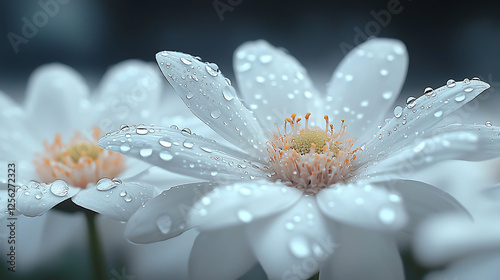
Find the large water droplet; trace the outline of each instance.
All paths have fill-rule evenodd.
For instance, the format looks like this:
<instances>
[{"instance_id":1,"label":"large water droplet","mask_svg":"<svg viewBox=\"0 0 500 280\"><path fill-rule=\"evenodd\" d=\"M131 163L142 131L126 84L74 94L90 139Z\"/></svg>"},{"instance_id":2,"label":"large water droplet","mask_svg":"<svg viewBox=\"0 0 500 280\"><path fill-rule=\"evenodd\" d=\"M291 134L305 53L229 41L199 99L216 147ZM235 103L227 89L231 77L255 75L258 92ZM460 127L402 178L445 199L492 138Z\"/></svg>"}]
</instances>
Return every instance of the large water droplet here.
<instances>
[{"instance_id":1,"label":"large water droplet","mask_svg":"<svg viewBox=\"0 0 500 280\"><path fill-rule=\"evenodd\" d=\"M167 234L170 232L172 224L172 221L170 217L166 214L159 216L156 222L156 224L158 228L162 234Z\"/></svg>"},{"instance_id":2,"label":"large water droplet","mask_svg":"<svg viewBox=\"0 0 500 280\"><path fill-rule=\"evenodd\" d=\"M200 149L204 151L204 152L211 153L212 153L212 149L209 149L211 148L201 146Z\"/></svg>"},{"instance_id":3,"label":"large water droplet","mask_svg":"<svg viewBox=\"0 0 500 280\"><path fill-rule=\"evenodd\" d=\"M131 148L131 146L127 143L122 143L120 146L120 151L124 152L128 152Z\"/></svg>"},{"instance_id":4,"label":"large water droplet","mask_svg":"<svg viewBox=\"0 0 500 280\"><path fill-rule=\"evenodd\" d=\"M246 62L242 64L237 67L237 71L241 72L245 72L251 69L251 63L247 62Z\"/></svg>"},{"instance_id":5,"label":"large water droplet","mask_svg":"<svg viewBox=\"0 0 500 280\"><path fill-rule=\"evenodd\" d=\"M385 207L381 209L378 214L378 217L381 222L385 224L391 224L395 221L396 217L396 213L395 213L394 209Z\"/></svg>"},{"instance_id":6,"label":"large water droplet","mask_svg":"<svg viewBox=\"0 0 500 280\"><path fill-rule=\"evenodd\" d=\"M183 143L183 145L184 147L189 149L193 148L194 144L194 143L188 140L185 140Z\"/></svg>"},{"instance_id":7,"label":"large water droplet","mask_svg":"<svg viewBox=\"0 0 500 280\"><path fill-rule=\"evenodd\" d=\"M120 130L123 131L128 131L129 130L129 126L125 124L124 124L120 126Z\"/></svg>"},{"instance_id":8,"label":"large water droplet","mask_svg":"<svg viewBox=\"0 0 500 280\"><path fill-rule=\"evenodd\" d=\"M435 118L436 117L441 117L443 115L443 111L441 110L440 110L434 113Z\"/></svg>"},{"instance_id":9,"label":"large water droplet","mask_svg":"<svg viewBox=\"0 0 500 280\"><path fill-rule=\"evenodd\" d=\"M123 198L125 202L131 202L133 200L131 196L129 195L127 195Z\"/></svg>"},{"instance_id":10,"label":"large water droplet","mask_svg":"<svg viewBox=\"0 0 500 280\"><path fill-rule=\"evenodd\" d=\"M456 102L461 102L465 100L466 99L466 95L464 94L460 94L456 96L455 99Z\"/></svg>"},{"instance_id":11,"label":"large water droplet","mask_svg":"<svg viewBox=\"0 0 500 280\"><path fill-rule=\"evenodd\" d=\"M430 95L432 93L433 89L434 88L428 87L427 86L424 90L424 94L426 95Z\"/></svg>"},{"instance_id":12,"label":"large water droplet","mask_svg":"<svg viewBox=\"0 0 500 280\"><path fill-rule=\"evenodd\" d=\"M128 193L124 190L122 190L119 194L120 197L125 197L127 194Z\"/></svg>"},{"instance_id":13,"label":"large water droplet","mask_svg":"<svg viewBox=\"0 0 500 280\"><path fill-rule=\"evenodd\" d=\"M167 151L161 151L159 154L159 156L162 160L167 161L168 161L172 160L173 156Z\"/></svg>"},{"instance_id":14,"label":"large water droplet","mask_svg":"<svg viewBox=\"0 0 500 280\"><path fill-rule=\"evenodd\" d=\"M402 114L403 110L404 109L400 106L396 106L394 109L394 115L396 118L400 118Z\"/></svg>"},{"instance_id":15,"label":"large water droplet","mask_svg":"<svg viewBox=\"0 0 500 280\"><path fill-rule=\"evenodd\" d=\"M237 214L239 219L243 222L246 223L247 223L251 222L253 218L251 214L246 210L239 210Z\"/></svg>"},{"instance_id":16,"label":"large water droplet","mask_svg":"<svg viewBox=\"0 0 500 280\"><path fill-rule=\"evenodd\" d=\"M382 95L383 98L387 100L388 99L390 99L393 95L394 94L390 91L386 91L388 92L384 92Z\"/></svg>"},{"instance_id":17,"label":"large water droplet","mask_svg":"<svg viewBox=\"0 0 500 280\"><path fill-rule=\"evenodd\" d=\"M206 68L207 73L214 77L218 76L219 72L219 66L214 63L208 63L205 68Z\"/></svg>"},{"instance_id":18,"label":"large water droplet","mask_svg":"<svg viewBox=\"0 0 500 280\"><path fill-rule=\"evenodd\" d=\"M221 115L221 111L218 109L215 110L210 113L210 116L215 119L218 119Z\"/></svg>"},{"instance_id":19,"label":"large water droplet","mask_svg":"<svg viewBox=\"0 0 500 280\"><path fill-rule=\"evenodd\" d=\"M469 93L473 91L473 88L469 87L467 88L466 89L465 87L464 92Z\"/></svg>"},{"instance_id":20,"label":"large water droplet","mask_svg":"<svg viewBox=\"0 0 500 280\"><path fill-rule=\"evenodd\" d=\"M168 148L172 146L172 142L170 138L165 136L159 139L159 144L164 147L167 147Z\"/></svg>"},{"instance_id":21,"label":"large water droplet","mask_svg":"<svg viewBox=\"0 0 500 280\"><path fill-rule=\"evenodd\" d=\"M144 135L148 133L148 131L146 127L144 127L140 126L142 127L137 127L136 129L136 133L140 135Z\"/></svg>"},{"instance_id":22,"label":"large water droplet","mask_svg":"<svg viewBox=\"0 0 500 280\"><path fill-rule=\"evenodd\" d=\"M455 86L456 84L455 80L451 79L449 79L446 84L448 88L451 88Z\"/></svg>"},{"instance_id":23,"label":"large water droplet","mask_svg":"<svg viewBox=\"0 0 500 280\"><path fill-rule=\"evenodd\" d=\"M184 128L181 130L181 134L185 136L188 136L192 134L192 131L188 128Z\"/></svg>"},{"instance_id":24,"label":"large water droplet","mask_svg":"<svg viewBox=\"0 0 500 280\"><path fill-rule=\"evenodd\" d=\"M311 252L306 238L301 236L296 236L291 239L289 244L289 248L293 255L297 257L298 258L305 258L309 256Z\"/></svg>"},{"instance_id":25,"label":"large water droplet","mask_svg":"<svg viewBox=\"0 0 500 280\"><path fill-rule=\"evenodd\" d=\"M100 191L105 191L110 190L116 187L118 185L110 179L108 178L102 178L97 182L96 189Z\"/></svg>"},{"instance_id":26,"label":"large water droplet","mask_svg":"<svg viewBox=\"0 0 500 280\"><path fill-rule=\"evenodd\" d=\"M273 58L273 56L271 55L262 55L259 57L259 61L264 64L268 64L268 63L272 62Z\"/></svg>"},{"instance_id":27,"label":"large water droplet","mask_svg":"<svg viewBox=\"0 0 500 280\"><path fill-rule=\"evenodd\" d=\"M491 121L486 121L485 124L487 127L491 127L493 125Z\"/></svg>"},{"instance_id":28,"label":"large water droplet","mask_svg":"<svg viewBox=\"0 0 500 280\"><path fill-rule=\"evenodd\" d=\"M51 184L50 189L51 193L59 197L62 197L67 195L69 191L69 186L64 181L60 180L56 180Z\"/></svg>"},{"instance_id":29,"label":"large water droplet","mask_svg":"<svg viewBox=\"0 0 500 280\"><path fill-rule=\"evenodd\" d=\"M192 63L191 61L183 57L181 57L180 60L183 64L187 65L191 65Z\"/></svg>"},{"instance_id":30,"label":"large water droplet","mask_svg":"<svg viewBox=\"0 0 500 280\"><path fill-rule=\"evenodd\" d=\"M228 101L229 101L233 100L236 94L234 87L233 87L229 85L229 86L224 87L222 91L223 97Z\"/></svg>"},{"instance_id":31,"label":"large water droplet","mask_svg":"<svg viewBox=\"0 0 500 280\"><path fill-rule=\"evenodd\" d=\"M151 156L151 155L153 151L154 150L150 147L145 147L140 149L139 154L143 157L147 157Z\"/></svg>"}]
</instances>

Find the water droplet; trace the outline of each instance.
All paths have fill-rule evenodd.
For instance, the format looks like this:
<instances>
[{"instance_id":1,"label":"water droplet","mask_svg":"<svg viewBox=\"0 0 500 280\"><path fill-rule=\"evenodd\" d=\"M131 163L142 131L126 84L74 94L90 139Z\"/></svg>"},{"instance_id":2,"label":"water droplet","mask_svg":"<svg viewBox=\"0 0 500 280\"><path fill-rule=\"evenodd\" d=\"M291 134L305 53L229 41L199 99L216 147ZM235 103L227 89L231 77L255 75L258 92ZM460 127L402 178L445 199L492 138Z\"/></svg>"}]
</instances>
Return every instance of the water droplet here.
<instances>
[{"instance_id":1,"label":"water droplet","mask_svg":"<svg viewBox=\"0 0 500 280\"><path fill-rule=\"evenodd\" d=\"M461 102L465 100L466 99L466 95L464 94L460 94L456 96L455 99L456 102Z\"/></svg>"},{"instance_id":2,"label":"water droplet","mask_svg":"<svg viewBox=\"0 0 500 280\"><path fill-rule=\"evenodd\" d=\"M440 110L434 113L435 118L436 117L441 117L443 115L443 111L441 110Z\"/></svg>"},{"instance_id":3,"label":"water droplet","mask_svg":"<svg viewBox=\"0 0 500 280\"><path fill-rule=\"evenodd\" d=\"M353 76L351 75L346 75L345 78L345 80L349 82L353 80Z\"/></svg>"},{"instance_id":4,"label":"water droplet","mask_svg":"<svg viewBox=\"0 0 500 280\"><path fill-rule=\"evenodd\" d=\"M288 221L285 225L285 228L290 231L294 229L294 227L295 227L293 223L289 222Z\"/></svg>"},{"instance_id":5,"label":"water droplet","mask_svg":"<svg viewBox=\"0 0 500 280\"><path fill-rule=\"evenodd\" d=\"M493 125L491 121L486 121L485 124L486 126L491 127Z\"/></svg>"},{"instance_id":6,"label":"water droplet","mask_svg":"<svg viewBox=\"0 0 500 280\"><path fill-rule=\"evenodd\" d=\"M367 100L363 100L360 105L362 106L360 107L367 107L369 105L369 101Z\"/></svg>"},{"instance_id":7,"label":"water droplet","mask_svg":"<svg viewBox=\"0 0 500 280\"><path fill-rule=\"evenodd\" d=\"M231 84L232 84L230 79L228 78L226 78L224 79L227 85L227 86L231 86Z\"/></svg>"},{"instance_id":8,"label":"water droplet","mask_svg":"<svg viewBox=\"0 0 500 280\"><path fill-rule=\"evenodd\" d=\"M122 143L120 146L120 151L124 152L128 152L131 148L131 146L127 143Z\"/></svg>"},{"instance_id":9,"label":"water droplet","mask_svg":"<svg viewBox=\"0 0 500 280\"><path fill-rule=\"evenodd\" d=\"M128 193L124 190L120 192L119 195L121 197L125 197L127 194Z\"/></svg>"},{"instance_id":10,"label":"water droplet","mask_svg":"<svg viewBox=\"0 0 500 280\"><path fill-rule=\"evenodd\" d=\"M214 119L218 119L221 115L221 111L218 109L215 110L210 113L210 116Z\"/></svg>"},{"instance_id":11,"label":"water droplet","mask_svg":"<svg viewBox=\"0 0 500 280\"><path fill-rule=\"evenodd\" d=\"M212 153L212 149L211 149L207 147L200 146L200 149L203 150L203 151L208 153Z\"/></svg>"},{"instance_id":12,"label":"water droplet","mask_svg":"<svg viewBox=\"0 0 500 280\"><path fill-rule=\"evenodd\" d=\"M156 222L156 224L158 228L162 234L167 234L170 232L172 224L172 222L171 217L166 214L162 214L164 215L159 216Z\"/></svg>"},{"instance_id":13,"label":"water droplet","mask_svg":"<svg viewBox=\"0 0 500 280\"><path fill-rule=\"evenodd\" d=\"M301 236L296 236L291 239L291 240L289 244L289 248L294 256L298 258L305 258L309 256L311 252L307 242L306 238Z\"/></svg>"},{"instance_id":14,"label":"water droplet","mask_svg":"<svg viewBox=\"0 0 500 280\"><path fill-rule=\"evenodd\" d=\"M380 73L382 76L387 76L388 74L388 70L384 69L382 69L381 68Z\"/></svg>"},{"instance_id":15,"label":"water droplet","mask_svg":"<svg viewBox=\"0 0 500 280\"><path fill-rule=\"evenodd\" d=\"M118 178L113 178L112 181L114 184L119 185L117 184L122 184L122 180Z\"/></svg>"},{"instance_id":16,"label":"water droplet","mask_svg":"<svg viewBox=\"0 0 500 280\"><path fill-rule=\"evenodd\" d=\"M110 190L116 187L117 185L116 183L108 178L102 178L97 182L96 189L100 191L105 191Z\"/></svg>"},{"instance_id":17,"label":"water droplet","mask_svg":"<svg viewBox=\"0 0 500 280\"><path fill-rule=\"evenodd\" d=\"M233 87L229 85L229 86L224 87L222 91L223 97L228 101L229 101L233 100L236 94L234 87Z\"/></svg>"},{"instance_id":18,"label":"water droplet","mask_svg":"<svg viewBox=\"0 0 500 280\"><path fill-rule=\"evenodd\" d=\"M309 99L312 98L313 95L312 94L310 91L305 91L304 94L305 97Z\"/></svg>"},{"instance_id":19,"label":"water droplet","mask_svg":"<svg viewBox=\"0 0 500 280\"><path fill-rule=\"evenodd\" d=\"M214 63L208 63L205 68L206 68L207 73L214 77L218 76L220 70L219 69L218 65L217 65Z\"/></svg>"},{"instance_id":20,"label":"water droplet","mask_svg":"<svg viewBox=\"0 0 500 280\"><path fill-rule=\"evenodd\" d=\"M384 92L382 95L383 98L387 100L388 99L390 99L393 95L394 94L390 91L386 91L388 92Z\"/></svg>"},{"instance_id":21,"label":"water droplet","mask_svg":"<svg viewBox=\"0 0 500 280\"><path fill-rule=\"evenodd\" d=\"M120 130L123 131L128 131L129 130L129 126L125 124L123 124L120 126Z\"/></svg>"},{"instance_id":22,"label":"water droplet","mask_svg":"<svg viewBox=\"0 0 500 280\"><path fill-rule=\"evenodd\" d=\"M271 55L262 55L259 57L259 61L264 64L268 64L268 63L272 62L273 58L273 56Z\"/></svg>"},{"instance_id":23,"label":"water droplet","mask_svg":"<svg viewBox=\"0 0 500 280\"><path fill-rule=\"evenodd\" d=\"M144 135L148 133L148 131L146 127L137 127L136 129L136 133L140 135Z\"/></svg>"},{"instance_id":24,"label":"water droplet","mask_svg":"<svg viewBox=\"0 0 500 280\"><path fill-rule=\"evenodd\" d=\"M168 148L172 146L172 142L170 138L165 136L159 139L159 144L164 147L167 147Z\"/></svg>"},{"instance_id":25,"label":"water droplet","mask_svg":"<svg viewBox=\"0 0 500 280\"><path fill-rule=\"evenodd\" d=\"M400 106L396 106L394 109L394 115L396 118L400 118L402 116L403 108Z\"/></svg>"},{"instance_id":26,"label":"water droplet","mask_svg":"<svg viewBox=\"0 0 500 280\"><path fill-rule=\"evenodd\" d=\"M69 191L69 186L64 181L60 180L56 180L51 184L50 189L51 193L59 197L62 197L67 195Z\"/></svg>"},{"instance_id":27,"label":"water droplet","mask_svg":"<svg viewBox=\"0 0 500 280\"><path fill-rule=\"evenodd\" d=\"M434 88L428 87L424 89L424 94L426 95L430 95L432 93L433 89Z\"/></svg>"},{"instance_id":28,"label":"water droplet","mask_svg":"<svg viewBox=\"0 0 500 280\"><path fill-rule=\"evenodd\" d=\"M218 173L217 171L212 171L210 172L211 176L215 176L219 174Z\"/></svg>"},{"instance_id":29,"label":"water droplet","mask_svg":"<svg viewBox=\"0 0 500 280\"><path fill-rule=\"evenodd\" d=\"M131 202L132 201L132 197L129 195L127 195L123 198L125 202Z\"/></svg>"},{"instance_id":30,"label":"water droplet","mask_svg":"<svg viewBox=\"0 0 500 280\"><path fill-rule=\"evenodd\" d=\"M391 208L389 208L385 207L381 209L378 214L378 217L381 222L385 224L391 224L395 221L396 217L396 215L395 211Z\"/></svg>"},{"instance_id":31,"label":"water droplet","mask_svg":"<svg viewBox=\"0 0 500 280\"><path fill-rule=\"evenodd\" d=\"M473 77L472 80L479 81L480 81L480 78L478 77Z\"/></svg>"},{"instance_id":32,"label":"water droplet","mask_svg":"<svg viewBox=\"0 0 500 280\"><path fill-rule=\"evenodd\" d=\"M181 130L181 134L185 136L188 136L192 134L192 131L188 128L184 128Z\"/></svg>"},{"instance_id":33,"label":"water droplet","mask_svg":"<svg viewBox=\"0 0 500 280\"><path fill-rule=\"evenodd\" d=\"M469 84L470 82L471 81L467 78L466 78L463 80L464 84Z\"/></svg>"},{"instance_id":34,"label":"water droplet","mask_svg":"<svg viewBox=\"0 0 500 280\"><path fill-rule=\"evenodd\" d=\"M466 89L465 87L464 92L469 93L473 91L473 88L469 87L467 88Z\"/></svg>"},{"instance_id":35,"label":"water droplet","mask_svg":"<svg viewBox=\"0 0 500 280\"><path fill-rule=\"evenodd\" d=\"M446 84L448 88L451 88L455 86L456 84L455 80L451 79L449 79Z\"/></svg>"},{"instance_id":36,"label":"water droplet","mask_svg":"<svg viewBox=\"0 0 500 280\"><path fill-rule=\"evenodd\" d=\"M193 148L194 144L194 143L188 140L185 140L183 143L183 145L184 147L189 149Z\"/></svg>"},{"instance_id":37,"label":"water droplet","mask_svg":"<svg viewBox=\"0 0 500 280\"><path fill-rule=\"evenodd\" d=\"M166 161L170 161L173 157L169 152L165 151L161 151L159 154L159 156L162 160Z\"/></svg>"},{"instance_id":38,"label":"water droplet","mask_svg":"<svg viewBox=\"0 0 500 280\"><path fill-rule=\"evenodd\" d=\"M237 66L237 71L241 72L245 72L249 70L250 70L251 66L252 65L248 62L241 64L238 68Z\"/></svg>"},{"instance_id":39,"label":"water droplet","mask_svg":"<svg viewBox=\"0 0 500 280\"><path fill-rule=\"evenodd\" d=\"M241 195L246 196L248 196L252 194L252 191L250 189L246 188L241 188L239 191Z\"/></svg>"},{"instance_id":40,"label":"water droplet","mask_svg":"<svg viewBox=\"0 0 500 280\"><path fill-rule=\"evenodd\" d=\"M257 82L260 83L264 83L265 82L265 78L261 76L257 76L256 79Z\"/></svg>"},{"instance_id":41,"label":"water droplet","mask_svg":"<svg viewBox=\"0 0 500 280\"><path fill-rule=\"evenodd\" d=\"M179 129L178 126L174 125L169 126L171 127L169 128L178 130Z\"/></svg>"},{"instance_id":42,"label":"water droplet","mask_svg":"<svg viewBox=\"0 0 500 280\"><path fill-rule=\"evenodd\" d=\"M191 61L183 57L180 58L180 59L182 63L184 63L186 65L190 65L193 63Z\"/></svg>"},{"instance_id":43,"label":"water droplet","mask_svg":"<svg viewBox=\"0 0 500 280\"><path fill-rule=\"evenodd\" d=\"M247 223L251 222L253 218L251 214L246 210L239 210L237 214L239 219L243 222L246 223Z\"/></svg>"},{"instance_id":44,"label":"water droplet","mask_svg":"<svg viewBox=\"0 0 500 280\"><path fill-rule=\"evenodd\" d=\"M189 92L186 94L186 98L189 100L193 98L194 96L195 95L191 92Z\"/></svg>"},{"instance_id":45,"label":"water droplet","mask_svg":"<svg viewBox=\"0 0 500 280\"><path fill-rule=\"evenodd\" d=\"M153 151L154 150L150 147L146 147L148 148L141 148L139 152L139 154L143 157L147 157L151 156L151 155Z\"/></svg>"},{"instance_id":46,"label":"water droplet","mask_svg":"<svg viewBox=\"0 0 500 280\"><path fill-rule=\"evenodd\" d=\"M40 192L39 191L36 195L35 193L35 199L40 200L43 196L44 195Z\"/></svg>"}]
</instances>

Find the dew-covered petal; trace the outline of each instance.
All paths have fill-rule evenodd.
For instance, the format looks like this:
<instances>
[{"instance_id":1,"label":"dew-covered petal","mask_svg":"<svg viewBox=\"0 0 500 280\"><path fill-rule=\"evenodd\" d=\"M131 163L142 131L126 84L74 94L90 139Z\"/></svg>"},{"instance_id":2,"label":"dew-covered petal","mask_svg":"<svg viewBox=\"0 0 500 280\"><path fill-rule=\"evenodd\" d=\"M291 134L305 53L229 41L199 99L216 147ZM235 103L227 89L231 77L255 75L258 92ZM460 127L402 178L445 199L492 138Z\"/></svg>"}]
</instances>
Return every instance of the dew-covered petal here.
<instances>
[{"instance_id":1,"label":"dew-covered petal","mask_svg":"<svg viewBox=\"0 0 500 280\"><path fill-rule=\"evenodd\" d=\"M369 229L392 230L397 230L403 228L409 219L404 207L402 199L397 192L386 189L390 182L375 182L371 183L365 182L357 182L359 183L342 185L338 184L331 188L322 190L316 195L318 204L322 212L328 217L336 221L351 225Z\"/></svg>"},{"instance_id":2,"label":"dew-covered petal","mask_svg":"<svg viewBox=\"0 0 500 280\"><path fill-rule=\"evenodd\" d=\"M197 225L200 230L212 230L241 224L245 224L270 216L274 215L289 208L299 200L303 193L295 188L290 188L278 183L274 183L264 180L256 180L237 183L223 187L218 187L195 203L189 214L189 225Z\"/></svg>"},{"instance_id":3,"label":"dew-covered petal","mask_svg":"<svg viewBox=\"0 0 500 280\"><path fill-rule=\"evenodd\" d=\"M186 223L187 215L195 202L212 190L215 185L215 183L203 182L201 183L192 183L170 188L148 202L129 218L125 231L125 236L132 242L142 244L155 242L169 239L182 233L190 228Z\"/></svg>"},{"instance_id":4,"label":"dew-covered petal","mask_svg":"<svg viewBox=\"0 0 500 280\"><path fill-rule=\"evenodd\" d=\"M402 261L397 247L393 238L386 233L378 231L369 230L342 225L338 231L337 243L338 247L330 259L322 265L319 279L324 280L338 279L361 280L371 279L374 280L398 280L405 279Z\"/></svg>"},{"instance_id":5,"label":"dew-covered petal","mask_svg":"<svg viewBox=\"0 0 500 280\"><path fill-rule=\"evenodd\" d=\"M467 211L454 197L438 188L422 182L409 180L395 180L387 182L385 187L392 189L400 194L404 202L404 206L409 216L409 222L404 229L404 232L409 233L414 233L418 225L426 219L433 216L441 213L454 212L468 218L471 216Z\"/></svg>"},{"instance_id":6,"label":"dew-covered petal","mask_svg":"<svg viewBox=\"0 0 500 280\"><path fill-rule=\"evenodd\" d=\"M313 197L302 196L299 202L285 212L273 217L252 223L248 226L247 237L257 258L265 271L269 279L307 279L319 271L320 265L332 255L336 253L337 241L337 237L327 224L331 222L322 215ZM297 275L297 271L294 267L298 267L301 275Z\"/></svg>"},{"instance_id":7,"label":"dew-covered petal","mask_svg":"<svg viewBox=\"0 0 500 280\"><path fill-rule=\"evenodd\" d=\"M235 72L239 87L242 93L242 97L250 108L254 111L261 124L269 130L275 131L275 123L284 124L284 119L294 113L300 116L305 116L306 113L311 111L311 105L320 98L320 95L313 85L305 69L295 58L288 54L285 50L274 47L264 40L259 40L245 43L236 50L233 59Z\"/></svg>"},{"instance_id":8,"label":"dew-covered petal","mask_svg":"<svg viewBox=\"0 0 500 280\"><path fill-rule=\"evenodd\" d=\"M96 186L90 187L83 190L73 197L72 198L73 202L80 206L121 221L127 221L137 209L141 207L155 195L155 188L152 186L144 183L132 182L120 183L122 182L114 182L108 179L101 179ZM113 184L112 188L106 185Z\"/></svg>"},{"instance_id":9,"label":"dew-covered petal","mask_svg":"<svg viewBox=\"0 0 500 280\"><path fill-rule=\"evenodd\" d=\"M72 197L78 193L80 189L68 185L63 181L57 180L49 184L32 182L27 185L19 187L16 192L16 207L18 211L27 216L32 217L40 215L44 213L61 202Z\"/></svg>"},{"instance_id":10,"label":"dew-covered petal","mask_svg":"<svg viewBox=\"0 0 500 280\"><path fill-rule=\"evenodd\" d=\"M194 243L189 260L189 279L193 280L198 279L202 280L209 279L232 280L237 279L254 266L256 259L245 237L244 227L233 227L215 231L204 231L199 234Z\"/></svg>"},{"instance_id":11,"label":"dew-covered petal","mask_svg":"<svg viewBox=\"0 0 500 280\"><path fill-rule=\"evenodd\" d=\"M97 108L99 117L96 123L103 131L111 131L122 124L129 123L144 123L149 124L158 114L161 105L165 108L165 104L160 104L161 95L163 90L161 74L158 71L155 65L137 60L126 60L115 65L106 72L97 90Z\"/></svg>"},{"instance_id":12,"label":"dew-covered petal","mask_svg":"<svg viewBox=\"0 0 500 280\"><path fill-rule=\"evenodd\" d=\"M82 76L70 67L60 64L48 64L37 69L31 76L27 86L26 109L27 119L30 120L32 134L38 139L42 139L52 140L55 133L60 133L65 137L69 137L74 133L75 129L87 128L90 124L89 111L91 108L88 98L89 94L89 90Z\"/></svg>"},{"instance_id":13,"label":"dew-covered petal","mask_svg":"<svg viewBox=\"0 0 500 280\"><path fill-rule=\"evenodd\" d=\"M364 161L368 157L383 153L387 154L390 151L394 151L411 144L411 140L426 133L448 115L473 99L482 92L491 86L487 83L477 80L471 80L465 79L464 81L446 85L432 91L429 89L426 93L403 108L389 121L380 129L374 137L369 140L365 147L366 153L361 154L359 160Z\"/></svg>"},{"instance_id":14,"label":"dew-covered petal","mask_svg":"<svg viewBox=\"0 0 500 280\"><path fill-rule=\"evenodd\" d=\"M333 112L335 119L346 119L347 130L350 134L363 140L362 135L371 136L378 124L382 122L385 113L397 98L406 76L408 61L408 57L405 45L399 40L380 38L374 38L361 44L348 53L334 72L327 90L326 103L327 112Z\"/></svg>"},{"instance_id":15,"label":"dew-covered petal","mask_svg":"<svg viewBox=\"0 0 500 280\"><path fill-rule=\"evenodd\" d=\"M243 149L249 149L253 151L261 152L265 149L265 145L267 138L258 122L252 112L243 105L239 99L235 90L219 71L218 66L213 63L204 63L192 56L184 53L163 51L157 54L156 58L162 72L167 80L194 114L220 135L233 144Z\"/></svg>"},{"instance_id":16,"label":"dew-covered petal","mask_svg":"<svg viewBox=\"0 0 500 280\"><path fill-rule=\"evenodd\" d=\"M491 159L500 156L500 128L495 126L479 125L472 125L452 124L426 133L423 137L403 148L398 152L392 152L384 159L374 165L368 165L366 171L368 175L373 174L400 177L406 174L412 173L446 160L456 160L479 161Z\"/></svg>"},{"instance_id":17,"label":"dew-covered petal","mask_svg":"<svg viewBox=\"0 0 500 280\"><path fill-rule=\"evenodd\" d=\"M131 126L105 136L99 140L99 145L103 148L137 158L170 171L206 180L216 180L227 182L231 180L238 180L265 177L268 172L264 165L257 159L235 150L222 146L216 142L191 133L189 129L164 128L151 126Z\"/></svg>"},{"instance_id":18,"label":"dew-covered petal","mask_svg":"<svg viewBox=\"0 0 500 280\"><path fill-rule=\"evenodd\" d=\"M459 215L452 213L432 217L426 220L421 224L416 232L414 243L414 248L417 256L424 264L433 265L440 265L461 257L500 248L500 226L498 223L498 212L492 211L480 216L474 221L463 215Z\"/></svg>"}]
</instances>

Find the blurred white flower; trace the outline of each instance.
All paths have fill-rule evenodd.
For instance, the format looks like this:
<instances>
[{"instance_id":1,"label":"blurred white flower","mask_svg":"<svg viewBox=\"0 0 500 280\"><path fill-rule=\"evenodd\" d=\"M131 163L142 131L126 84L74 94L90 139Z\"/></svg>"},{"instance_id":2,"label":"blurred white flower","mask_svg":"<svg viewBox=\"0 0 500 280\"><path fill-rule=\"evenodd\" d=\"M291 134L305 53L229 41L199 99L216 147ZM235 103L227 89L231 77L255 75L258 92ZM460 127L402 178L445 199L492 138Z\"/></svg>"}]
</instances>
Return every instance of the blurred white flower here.
<instances>
[{"instance_id":1,"label":"blurred white flower","mask_svg":"<svg viewBox=\"0 0 500 280\"><path fill-rule=\"evenodd\" d=\"M325 97L318 93L301 65L284 51L261 41L246 43L235 52L235 68L244 103L238 97L235 89L214 63L203 63L200 58L177 52L159 52L156 58L164 75L193 113L216 132L243 151L228 147L185 130L135 125L132 132L118 131L102 138L99 143L103 148L140 159L168 170L208 181L175 187L152 199L132 216L127 225L125 233L131 242L146 243L169 239L195 226L200 233L194 243L189 262L190 279L233 279L240 276L257 263L261 265L270 279L306 279L320 270L320 279L404 279L404 274L398 250L390 234L396 230L411 231L415 223L435 212L463 209L453 198L439 189L417 181L403 180L409 174L446 159L479 160L499 156L499 127L457 125L438 127L440 120L484 91L490 85L478 80L451 81L436 90L426 89L424 95L394 109L394 117L377 130L376 125L383 123L384 114L397 97L405 76L408 62L405 46L399 41L387 39L372 39L351 51L334 72Z\"/></svg>"}]
</instances>

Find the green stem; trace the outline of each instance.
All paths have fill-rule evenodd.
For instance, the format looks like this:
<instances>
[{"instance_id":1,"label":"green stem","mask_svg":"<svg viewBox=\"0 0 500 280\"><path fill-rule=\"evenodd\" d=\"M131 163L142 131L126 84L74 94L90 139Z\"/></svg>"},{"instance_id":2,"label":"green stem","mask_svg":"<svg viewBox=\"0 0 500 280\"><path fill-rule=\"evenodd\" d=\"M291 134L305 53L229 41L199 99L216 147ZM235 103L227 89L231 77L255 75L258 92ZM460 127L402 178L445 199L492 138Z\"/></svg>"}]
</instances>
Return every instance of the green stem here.
<instances>
[{"instance_id":1,"label":"green stem","mask_svg":"<svg viewBox=\"0 0 500 280\"><path fill-rule=\"evenodd\" d=\"M91 260L94 272L94 280L107 280L107 274L105 270L105 265L104 256L100 242L95 221L96 213L90 211L86 211L86 215L88 228L89 239L91 252Z\"/></svg>"}]
</instances>

